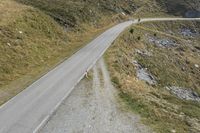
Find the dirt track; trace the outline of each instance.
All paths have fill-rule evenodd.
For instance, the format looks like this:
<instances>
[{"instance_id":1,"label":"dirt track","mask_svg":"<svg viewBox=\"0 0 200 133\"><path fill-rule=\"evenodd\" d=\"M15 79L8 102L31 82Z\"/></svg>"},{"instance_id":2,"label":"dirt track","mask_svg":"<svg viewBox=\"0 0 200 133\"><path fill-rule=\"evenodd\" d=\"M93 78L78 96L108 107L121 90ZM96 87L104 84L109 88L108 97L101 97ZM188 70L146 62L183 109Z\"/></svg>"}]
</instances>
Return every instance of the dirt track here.
<instances>
[{"instance_id":1,"label":"dirt track","mask_svg":"<svg viewBox=\"0 0 200 133\"><path fill-rule=\"evenodd\" d=\"M52 117L45 127L40 131L43 133L98 133L111 133L109 132L118 133L148 133L151 131L139 122L139 117L129 112L123 111L121 106L117 103L117 90L112 86L108 72L106 69L105 64L102 58L93 69L93 80L83 79L79 84L72 93L63 103Z\"/></svg>"}]
</instances>

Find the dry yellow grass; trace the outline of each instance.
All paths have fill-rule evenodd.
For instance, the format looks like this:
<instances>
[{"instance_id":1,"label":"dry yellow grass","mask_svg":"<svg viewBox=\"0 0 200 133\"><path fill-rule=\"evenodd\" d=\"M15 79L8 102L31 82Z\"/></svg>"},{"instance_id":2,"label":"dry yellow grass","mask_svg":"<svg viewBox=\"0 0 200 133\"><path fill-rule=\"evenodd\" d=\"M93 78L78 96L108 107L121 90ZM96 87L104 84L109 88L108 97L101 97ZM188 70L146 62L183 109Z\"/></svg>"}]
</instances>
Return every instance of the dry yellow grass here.
<instances>
[{"instance_id":1,"label":"dry yellow grass","mask_svg":"<svg viewBox=\"0 0 200 133\"><path fill-rule=\"evenodd\" d=\"M3 25L7 25L8 23L13 21L16 17L17 16L21 15L24 11L25 13L27 9L30 9L30 7L25 6L21 4L19 4L16 2L12 0L1 0L0 3L0 24Z\"/></svg>"},{"instance_id":2,"label":"dry yellow grass","mask_svg":"<svg viewBox=\"0 0 200 133\"><path fill-rule=\"evenodd\" d=\"M199 71L194 68L194 64L198 64L200 63L197 57L199 56L198 51L194 52L194 46L200 46L195 42L199 42L199 37L192 38L193 42L188 45L188 39L179 34L181 26L190 27L196 27L198 30L198 23L188 22L151 22L131 27L132 31L132 34L130 29L125 32L115 42L106 54L106 58L113 83L121 90L120 96L126 104L127 108L141 115L144 123L151 126L156 132L163 133L167 133L174 130L178 133L186 133L191 131L195 132L199 132L200 104L195 102L182 100L174 96L167 91L165 87L171 84L177 86L181 86L192 89L199 93ZM145 68L155 76L158 82L157 86L151 86L142 81L138 80L136 77L136 70L133 61L136 60ZM147 36L154 36L155 32L158 38L168 38L174 40L180 45L174 48L159 48L148 42ZM146 50L152 53L152 56L141 56L134 51L137 49ZM170 30L177 34L176 35L172 35L166 32ZM182 48L184 52L180 55L179 48ZM185 66L185 59L187 59L190 63ZM187 69L183 72L181 68L183 65ZM141 36L140 40L136 39Z\"/></svg>"},{"instance_id":3,"label":"dry yellow grass","mask_svg":"<svg viewBox=\"0 0 200 133\"><path fill-rule=\"evenodd\" d=\"M2 104L20 92L26 87L47 72L77 51L103 31L113 25L115 21L118 17L110 19L103 17L98 26L95 26L83 23L80 25L81 31L77 30L67 31L56 22L52 18L38 10L28 6L23 5L11 0L2 0L0 3L0 64L0 104Z\"/></svg>"}]
</instances>

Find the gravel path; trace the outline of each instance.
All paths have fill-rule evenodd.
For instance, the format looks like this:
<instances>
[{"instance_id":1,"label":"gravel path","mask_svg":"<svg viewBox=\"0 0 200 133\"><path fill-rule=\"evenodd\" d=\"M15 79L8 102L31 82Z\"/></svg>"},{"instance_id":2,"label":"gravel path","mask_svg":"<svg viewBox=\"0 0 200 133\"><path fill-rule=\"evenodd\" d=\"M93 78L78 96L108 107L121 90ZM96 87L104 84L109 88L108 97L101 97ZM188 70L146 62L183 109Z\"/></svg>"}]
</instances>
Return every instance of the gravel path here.
<instances>
[{"instance_id":1,"label":"gravel path","mask_svg":"<svg viewBox=\"0 0 200 133\"><path fill-rule=\"evenodd\" d=\"M120 106L117 102L116 95L117 97L117 90L112 86L108 72L106 69L103 59L101 59L93 69L93 80L89 80L85 79L80 82L71 94L63 103L45 126L41 131L41 133L112 133L148 133L151 131L139 122L139 117L129 112L122 111Z\"/></svg>"}]
</instances>

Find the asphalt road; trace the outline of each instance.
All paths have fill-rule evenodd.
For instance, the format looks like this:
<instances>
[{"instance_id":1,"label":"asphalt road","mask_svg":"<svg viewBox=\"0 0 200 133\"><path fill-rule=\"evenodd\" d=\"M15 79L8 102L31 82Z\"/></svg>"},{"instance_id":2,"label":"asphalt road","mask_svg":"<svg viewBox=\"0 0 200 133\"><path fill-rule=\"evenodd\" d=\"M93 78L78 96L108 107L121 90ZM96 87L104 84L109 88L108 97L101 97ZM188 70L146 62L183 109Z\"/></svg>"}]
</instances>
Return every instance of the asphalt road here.
<instances>
[{"instance_id":1,"label":"asphalt road","mask_svg":"<svg viewBox=\"0 0 200 133\"><path fill-rule=\"evenodd\" d=\"M27 88L19 94L6 103L0 107L0 133L28 133L37 132L46 122L55 111L61 103L70 93L78 82L83 78L85 74L97 61L104 53L107 49L125 28L135 23L135 24L139 22L137 21L129 21L119 24L108 30L102 34L67 60L45 75ZM186 20L200 20L199 18L195 19L165 18L158 18L154 19L150 18L148 19L142 19L141 22L151 21Z\"/></svg>"}]
</instances>

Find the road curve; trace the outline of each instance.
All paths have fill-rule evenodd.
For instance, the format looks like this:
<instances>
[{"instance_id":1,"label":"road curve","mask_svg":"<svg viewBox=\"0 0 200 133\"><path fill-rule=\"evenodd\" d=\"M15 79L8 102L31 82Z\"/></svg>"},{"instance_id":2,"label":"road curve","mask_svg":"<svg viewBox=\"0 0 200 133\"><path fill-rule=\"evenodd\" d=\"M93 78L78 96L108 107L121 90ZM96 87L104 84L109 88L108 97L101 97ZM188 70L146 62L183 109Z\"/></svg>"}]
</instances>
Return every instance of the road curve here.
<instances>
[{"instance_id":1,"label":"road curve","mask_svg":"<svg viewBox=\"0 0 200 133\"><path fill-rule=\"evenodd\" d=\"M83 78L85 74L96 62L104 53L107 49L112 43L119 35L123 31L130 25L140 23L136 20L134 21L128 21L117 25L108 30L102 34L86 46L80 50L67 60L45 75L31 85L19 94L6 103L0 107L0 133L26 133L37 132L41 127L45 123L58 107L61 103L70 93L73 89L76 84ZM140 21L141 22L153 21L186 20L200 20L200 18L190 18L186 19L182 18L147 18Z\"/></svg>"}]
</instances>

